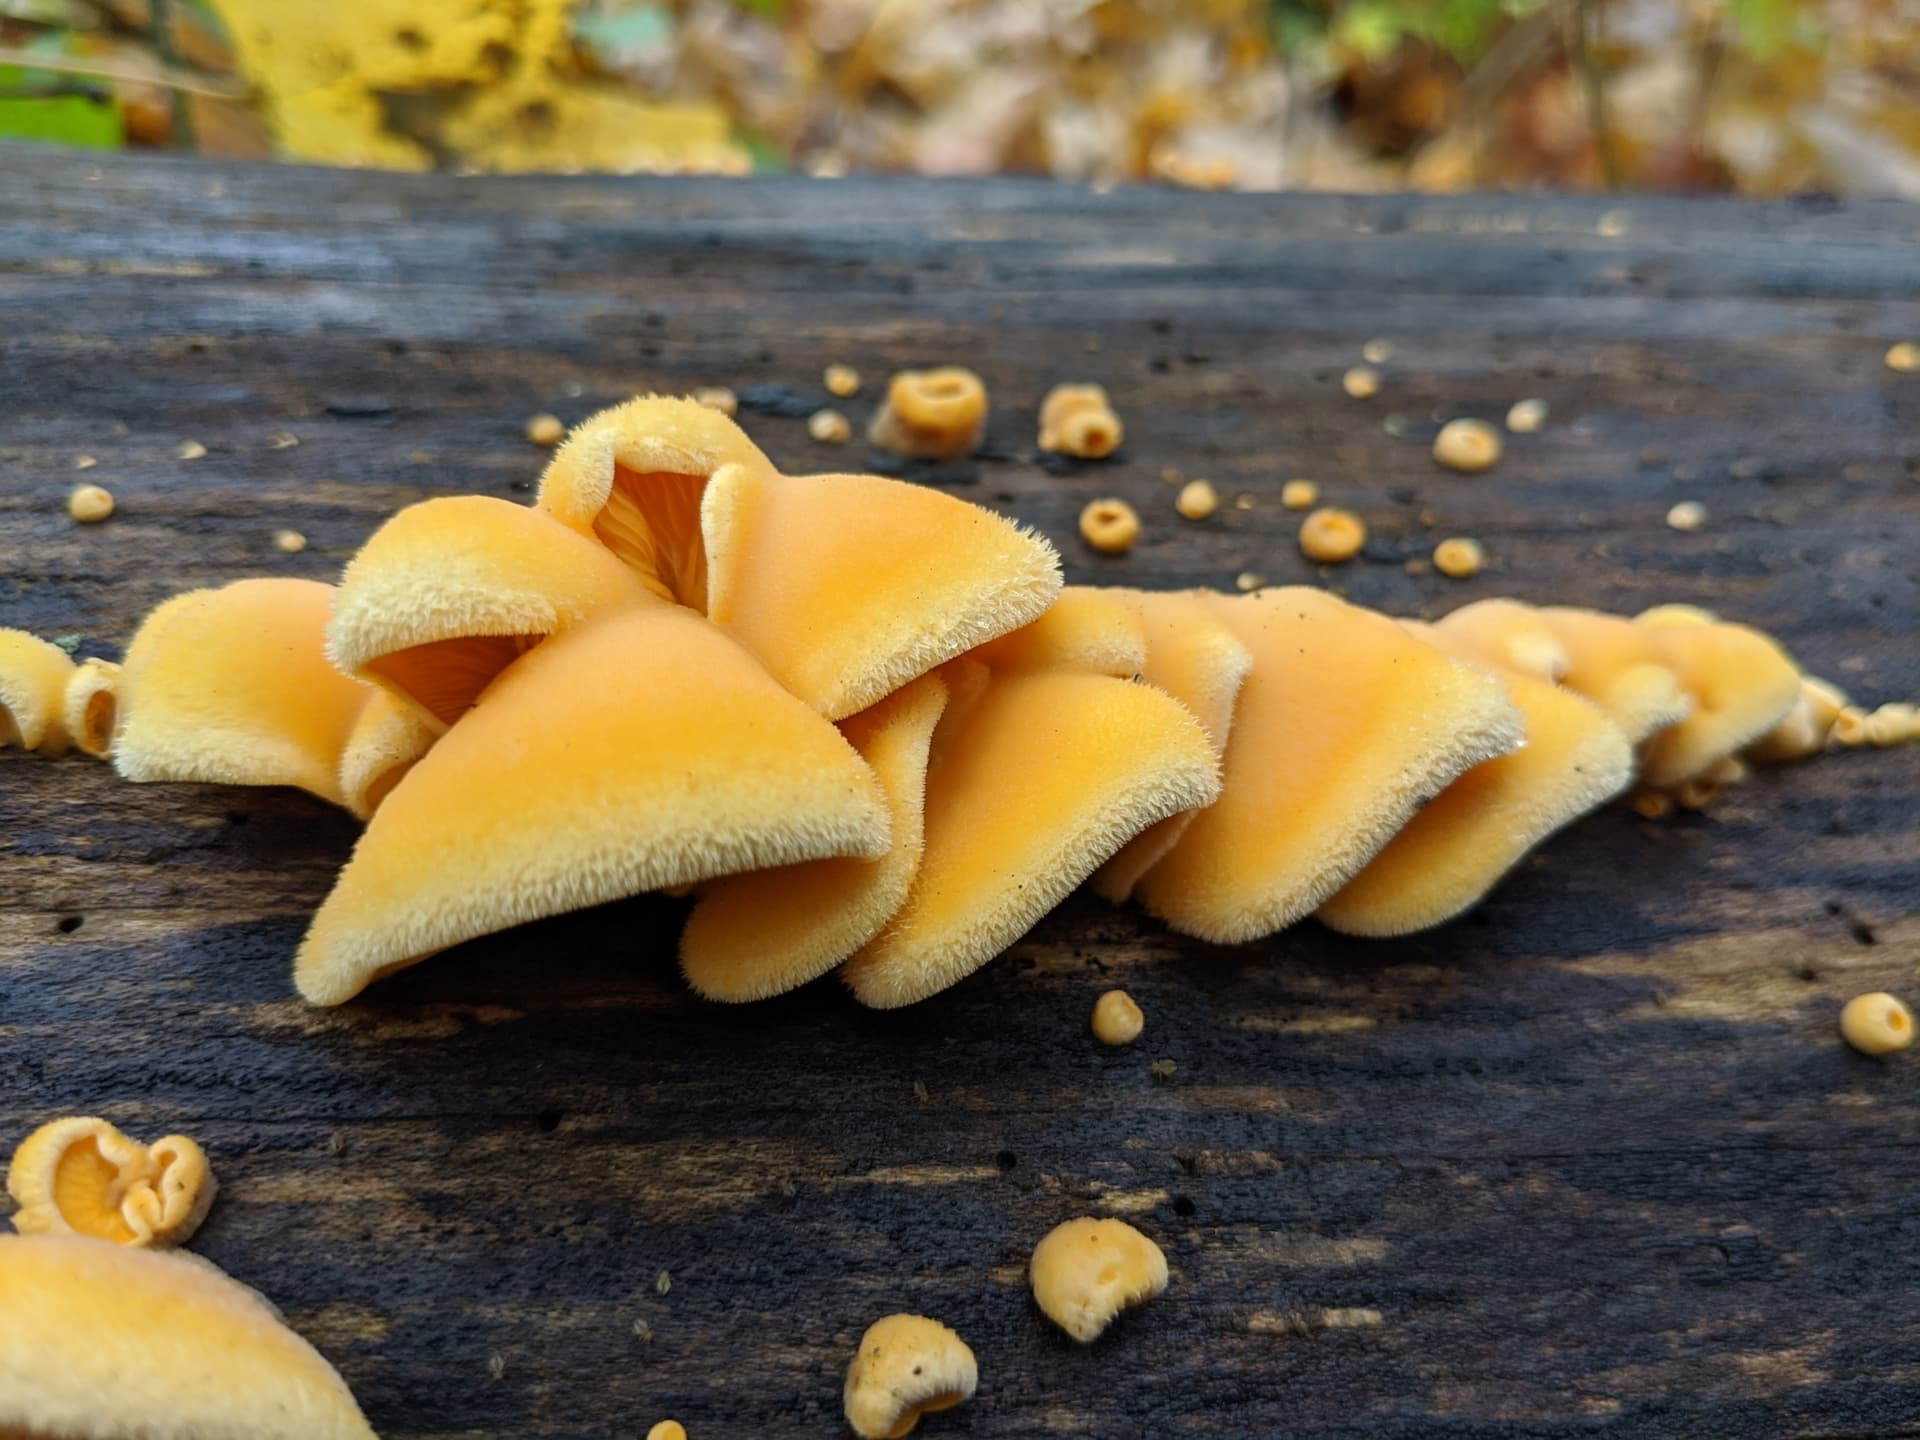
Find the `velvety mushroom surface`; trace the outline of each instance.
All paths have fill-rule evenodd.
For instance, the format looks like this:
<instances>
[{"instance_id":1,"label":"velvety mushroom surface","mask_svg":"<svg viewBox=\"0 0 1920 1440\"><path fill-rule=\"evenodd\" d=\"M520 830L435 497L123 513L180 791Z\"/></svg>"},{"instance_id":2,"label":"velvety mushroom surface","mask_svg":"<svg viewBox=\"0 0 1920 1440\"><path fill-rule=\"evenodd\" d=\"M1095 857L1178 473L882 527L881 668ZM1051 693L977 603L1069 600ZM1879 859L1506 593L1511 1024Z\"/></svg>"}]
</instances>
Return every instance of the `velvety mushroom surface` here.
<instances>
[{"instance_id":1,"label":"velvety mushroom surface","mask_svg":"<svg viewBox=\"0 0 1920 1440\"><path fill-rule=\"evenodd\" d=\"M299 785L344 806L368 826L297 954L296 984L309 1001L337 1005L384 975L478 935L649 890L693 895L680 961L694 989L725 1002L771 997L835 970L865 1004L893 1008L933 996L993 959L1084 880L1116 904L1133 899L1180 931L1225 944L1257 940L1315 912L1337 930L1391 936L1438 925L1474 906L1532 847L1639 778L1642 814L1705 806L1752 761L1801 759L1832 744L1901 744L1915 731L1911 706L1853 707L1759 632L1680 603L1623 616L1493 598L1462 606L1430 627L1402 623L1306 587L1164 593L1063 584L1054 547L1001 515L928 487L865 474L784 475L720 407L649 395L591 416L554 453L533 508L479 495L428 500L395 514L352 559L338 588L307 580L247 580L173 597L147 615L119 667L0 630L0 740L108 756L127 779ZM896 375L879 425L914 455L971 449L987 398L970 371ZM1072 386L1049 397L1052 431L1104 404L1099 387Z\"/></svg>"}]
</instances>

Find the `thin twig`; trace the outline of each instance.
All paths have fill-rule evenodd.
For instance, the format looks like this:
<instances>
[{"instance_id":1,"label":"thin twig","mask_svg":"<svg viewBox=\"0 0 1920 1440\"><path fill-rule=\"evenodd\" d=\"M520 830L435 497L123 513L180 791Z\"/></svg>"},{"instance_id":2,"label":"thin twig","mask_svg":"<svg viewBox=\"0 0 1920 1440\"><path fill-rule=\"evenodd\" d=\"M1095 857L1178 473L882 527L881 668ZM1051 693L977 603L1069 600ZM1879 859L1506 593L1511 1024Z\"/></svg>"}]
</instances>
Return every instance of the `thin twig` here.
<instances>
[{"instance_id":1,"label":"thin twig","mask_svg":"<svg viewBox=\"0 0 1920 1440\"><path fill-rule=\"evenodd\" d=\"M1574 54L1586 96L1589 126L1597 149L1606 186L1611 192L1622 188L1623 178L1610 141L1611 130L1607 100L1603 80L1593 59L1589 41L1590 0L1577 0L1573 21L1575 43Z\"/></svg>"},{"instance_id":2,"label":"thin twig","mask_svg":"<svg viewBox=\"0 0 1920 1440\"><path fill-rule=\"evenodd\" d=\"M172 69L162 69L154 73L143 73L128 68L91 60L49 55L24 48L0 46L0 64L53 73L89 76L135 84L151 84L182 93L229 101L244 101L248 94L242 85L221 85Z\"/></svg>"}]
</instances>

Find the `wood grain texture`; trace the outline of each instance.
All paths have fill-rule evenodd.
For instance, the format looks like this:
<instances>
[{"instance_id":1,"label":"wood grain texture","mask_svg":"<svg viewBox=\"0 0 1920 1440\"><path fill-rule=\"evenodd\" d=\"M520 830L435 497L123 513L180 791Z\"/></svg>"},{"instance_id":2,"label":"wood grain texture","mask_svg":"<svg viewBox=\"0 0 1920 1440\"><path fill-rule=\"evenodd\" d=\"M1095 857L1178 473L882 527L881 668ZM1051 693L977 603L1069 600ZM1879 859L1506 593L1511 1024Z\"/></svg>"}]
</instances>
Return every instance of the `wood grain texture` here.
<instances>
[{"instance_id":1,"label":"wood grain texture","mask_svg":"<svg viewBox=\"0 0 1920 1440\"><path fill-rule=\"evenodd\" d=\"M1839 1004L1864 989L1920 990L1920 751L1849 753L1754 779L1709 815L1655 826L1609 811L1553 842L1462 923L1399 943L1350 942L1308 925L1245 949L1210 949L1079 897L976 978L909 1013L865 1014L828 983L749 1010L700 1004L673 977L676 904L644 898L466 946L326 1013L291 998L289 954L355 835L350 819L299 793L120 784L99 764L0 754L0 1125L7 1143L61 1112L104 1113L141 1138L179 1129L207 1145L223 1194L195 1248L268 1295L340 1366L384 1436L634 1437L673 1414L698 1438L836 1434L841 1373L863 1326L901 1307L951 1322L980 1355L980 1398L924 1427L928 1436L1920 1436L1920 1065L1854 1056L1834 1033ZM1721 201L1199 197L996 183L446 179L115 160L0 147L0 623L86 637L81 654L117 655L144 609L178 589L264 572L329 578L387 512L431 493L527 494L544 458L520 434L539 409L573 420L636 391L732 383L751 433L787 468L859 468L864 450L812 445L802 423L831 360L863 370L857 425L892 367L959 360L980 369L996 398L987 459L918 473L1059 539L1072 579L1154 585L1319 579L1364 604L1425 615L1489 593L1633 610L1660 599L1699 602L1777 632L1811 667L1876 700L1920 694L1920 385L1880 366L1890 340L1920 335L1920 210L1891 204L1746 206ZM1024 1292L1024 1257L1052 1223L1084 1212L1127 1214L1165 1245L1171 1292L1088 1351L1049 1330ZM1069 377L1107 384L1129 430L1116 462L1043 467L1031 448L1039 395ZM1439 472L1426 452L1439 421L1546 397L1554 420L1481 478ZM1372 523L1366 558L1321 577L1298 556L1278 486L1298 474ZM1131 556L1096 558L1072 537L1078 508L1104 493L1133 499L1148 525ZM1106 1052L1085 1031L1098 990L1126 986L1149 1017L1139 1046ZM1493 566L1464 585L1403 568L1445 534L1481 537ZM1253 500L1197 526L1174 517L1167 466ZM82 453L121 504L108 525L73 527L63 501ZM1396 346L1375 401L1346 401L1338 377L1375 336ZM1713 520L1695 535L1662 524L1674 500L1703 499ZM313 542L293 557L271 547L282 526Z\"/></svg>"}]
</instances>

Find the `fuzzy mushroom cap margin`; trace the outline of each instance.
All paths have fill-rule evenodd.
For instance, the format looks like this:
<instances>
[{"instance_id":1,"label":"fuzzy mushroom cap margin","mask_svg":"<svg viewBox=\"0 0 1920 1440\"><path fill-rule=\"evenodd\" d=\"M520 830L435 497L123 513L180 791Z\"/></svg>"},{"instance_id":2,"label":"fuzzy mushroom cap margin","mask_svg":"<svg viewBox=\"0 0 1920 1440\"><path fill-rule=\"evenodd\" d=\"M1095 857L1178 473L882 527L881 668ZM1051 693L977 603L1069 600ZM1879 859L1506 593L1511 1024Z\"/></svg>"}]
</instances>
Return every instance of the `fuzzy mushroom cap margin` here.
<instances>
[{"instance_id":1,"label":"fuzzy mushroom cap margin","mask_svg":"<svg viewBox=\"0 0 1920 1440\"><path fill-rule=\"evenodd\" d=\"M296 963L297 987L313 1003L340 1004L375 979L464 940L611 900L763 868L834 857L880 858L889 848L892 821L874 773L836 729L777 685L756 660L697 613L652 599L554 636L513 663L382 801L302 944Z\"/></svg>"},{"instance_id":2,"label":"fuzzy mushroom cap margin","mask_svg":"<svg viewBox=\"0 0 1920 1440\"><path fill-rule=\"evenodd\" d=\"M952 1329L927 1317L898 1313L876 1321L864 1334L846 1376L843 1394L844 1411L849 1424L863 1440L899 1440L915 1429L921 1416L949 1409L971 1399L978 1385L977 1363L971 1350Z\"/></svg>"},{"instance_id":3,"label":"fuzzy mushroom cap margin","mask_svg":"<svg viewBox=\"0 0 1920 1440\"><path fill-rule=\"evenodd\" d=\"M204 1260L183 1253L132 1249L89 1237L0 1235L0 1434L64 1440L377 1440L343 1381L311 1345L287 1328L269 1303Z\"/></svg>"},{"instance_id":4,"label":"fuzzy mushroom cap margin","mask_svg":"<svg viewBox=\"0 0 1920 1440\"><path fill-rule=\"evenodd\" d=\"M17 744L24 748L54 755L65 748L64 709L66 687L76 665L64 650L23 630L0 629L0 747Z\"/></svg>"},{"instance_id":5,"label":"fuzzy mushroom cap margin","mask_svg":"<svg viewBox=\"0 0 1920 1440\"><path fill-rule=\"evenodd\" d=\"M1039 1242L1030 1260L1030 1278L1036 1300L1047 1317L1074 1339L1086 1345L1098 1338L1118 1315L1166 1291L1170 1277L1164 1253L1156 1243L1129 1224L1113 1218L1079 1218L1060 1224Z\"/></svg>"}]
</instances>

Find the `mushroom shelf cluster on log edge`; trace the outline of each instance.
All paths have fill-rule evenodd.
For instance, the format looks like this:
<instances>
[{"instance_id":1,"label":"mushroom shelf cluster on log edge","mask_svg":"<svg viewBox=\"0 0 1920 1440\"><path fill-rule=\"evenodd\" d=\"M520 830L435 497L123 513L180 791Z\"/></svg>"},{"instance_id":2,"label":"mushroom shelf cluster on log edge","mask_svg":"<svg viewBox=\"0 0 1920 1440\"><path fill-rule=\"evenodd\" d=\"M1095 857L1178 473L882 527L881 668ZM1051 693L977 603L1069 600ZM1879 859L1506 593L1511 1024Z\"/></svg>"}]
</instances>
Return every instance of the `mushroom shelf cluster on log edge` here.
<instances>
[{"instance_id":1,"label":"mushroom shelf cluster on log edge","mask_svg":"<svg viewBox=\"0 0 1920 1440\"><path fill-rule=\"evenodd\" d=\"M1547 835L1638 783L1641 799L1697 805L1753 758L1777 762L1817 753L1850 709L1765 635L1682 605L1631 618L1490 599L1426 625L1391 619L1306 587L1227 595L1064 586L1053 547L1005 518L936 490L865 474L783 475L727 416L693 401L647 396L600 413L576 429L550 462L532 508L478 495L429 500L399 512L366 542L338 584L260 578L175 596L148 615L116 670L17 632L0 632L0 739L106 755L128 780L301 786L365 818L367 827L298 952L295 981L308 1001L331 1005L451 945L557 913L654 890L696 894L680 945L683 972L702 995L737 1002L790 990L836 967L861 1001L885 1009L949 987L1007 948L1082 881L1113 902L1135 899L1178 931L1216 942L1251 942L1310 915L1355 936L1403 935L1460 915Z\"/></svg>"}]
</instances>

